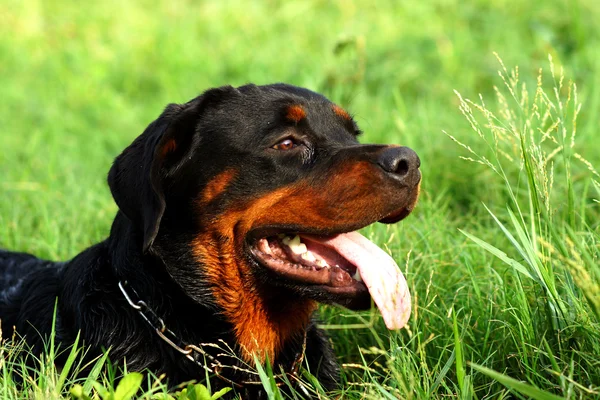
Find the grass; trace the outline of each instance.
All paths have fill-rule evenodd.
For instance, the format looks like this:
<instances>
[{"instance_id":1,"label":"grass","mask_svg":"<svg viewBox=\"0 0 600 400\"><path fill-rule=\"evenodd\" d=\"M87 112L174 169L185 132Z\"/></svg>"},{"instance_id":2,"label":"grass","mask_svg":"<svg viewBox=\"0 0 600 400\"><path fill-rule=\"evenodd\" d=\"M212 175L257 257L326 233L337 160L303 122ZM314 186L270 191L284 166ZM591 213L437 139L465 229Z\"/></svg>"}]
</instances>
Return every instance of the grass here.
<instances>
[{"instance_id":1,"label":"grass","mask_svg":"<svg viewBox=\"0 0 600 400\"><path fill-rule=\"evenodd\" d=\"M319 314L332 339L344 371L343 398L537 398L600 398L600 186L597 124L600 116L600 38L597 28L600 6L593 0L526 2L516 0L476 1L441 0L417 2L319 1L295 2L188 2L182 1L94 2L81 6L56 0L23 2L6 0L0 2L0 193L0 246L57 259L67 259L106 236L116 209L105 182L110 162L170 102L184 102L210 86L286 81L321 92L352 111L364 131L363 142L407 144L420 154L424 179L421 201L412 216L397 226L374 226L364 231L396 258L411 286L415 307L407 330L389 333L375 311L359 314L324 306ZM122 372L106 359L99 360L93 376L77 381L72 377L84 348L74 350L67 374L54 366L55 348L38 357L38 366L21 387L13 383L14 374L24 369L14 355L22 344L8 340L1 348L0 390L3 398L66 398L79 384L86 395L114 394ZM154 397L166 391L160 379L148 375L141 381L138 396ZM188 398L204 389L188 388L172 396ZM260 369L261 379L269 386L269 369Z\"/></svg>"}]
</instances>

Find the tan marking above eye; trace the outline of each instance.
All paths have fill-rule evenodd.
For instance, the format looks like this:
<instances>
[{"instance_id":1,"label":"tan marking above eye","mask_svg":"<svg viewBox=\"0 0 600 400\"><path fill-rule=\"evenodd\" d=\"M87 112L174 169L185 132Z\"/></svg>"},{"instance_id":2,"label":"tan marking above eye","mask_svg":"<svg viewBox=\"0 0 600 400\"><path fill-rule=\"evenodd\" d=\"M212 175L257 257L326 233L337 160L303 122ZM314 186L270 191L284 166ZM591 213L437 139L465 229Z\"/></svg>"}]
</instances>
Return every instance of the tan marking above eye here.
<instances>
[{"instance_id":1,"label":"tan marking above eye","mask_svg":"<svg viewBox=\"0 0 600 400\"><path fill-rule=\"evenodd\" d=\"M299 105L292 105L287 108L286 118L297 123L306 118L306 113L303 107Z\"/></svg>"},{"instance_id":2,"label":"tan marking above eye","mask_svg":"<svg viewBox=\"0 0 600 400\"><path fill-rule=\"evenodd\" d=\"M334 104L333 106L332 104L332 109L336 115L337 115L343 118L343 119L350 120L352 119L348 112L339 106Z\"/></svg>"}]
</instances>

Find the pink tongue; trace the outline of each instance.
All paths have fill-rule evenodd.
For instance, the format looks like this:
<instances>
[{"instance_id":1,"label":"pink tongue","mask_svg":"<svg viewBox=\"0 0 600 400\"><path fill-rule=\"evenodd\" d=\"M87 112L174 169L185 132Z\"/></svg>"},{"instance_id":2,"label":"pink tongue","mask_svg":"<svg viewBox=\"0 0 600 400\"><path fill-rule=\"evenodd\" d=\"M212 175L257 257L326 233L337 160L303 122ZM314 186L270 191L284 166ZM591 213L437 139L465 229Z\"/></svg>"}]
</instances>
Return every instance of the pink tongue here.
<instances>
[{"instance_id":1,"label":"pink tongue","mask_svg":"<svg viewBox=\"0 0 600 400\"><path fill-rule=\"evenodd\" d=\"M357 232L341 234L325 240L319 239L319 242L325 246L333 249L347 260L357 267L361 277L368 289L370 294L380 311L388 329L401 329L407 322L411 313L410 302L410 295L406 280L394 260L386 253L372 242Z\"/></svg>"}]
</instances>

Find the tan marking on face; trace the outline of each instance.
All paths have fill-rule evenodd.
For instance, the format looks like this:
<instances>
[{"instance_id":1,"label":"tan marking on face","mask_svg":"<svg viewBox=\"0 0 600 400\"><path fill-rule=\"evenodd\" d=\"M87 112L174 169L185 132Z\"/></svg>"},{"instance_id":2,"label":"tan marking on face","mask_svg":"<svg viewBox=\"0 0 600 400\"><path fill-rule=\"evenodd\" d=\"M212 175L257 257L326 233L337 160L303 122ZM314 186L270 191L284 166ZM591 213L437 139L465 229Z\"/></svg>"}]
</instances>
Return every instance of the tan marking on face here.
<instances>
[{"instance_id":1,"label":"tan marking on face","mask_svg":"<svg viewBox=\"0 0 600 400\"><path fill-rule=\"evenodd\" d=\"M193 244L195 256L203 266L207 281L211 283L211 289L214 297L228 321L233 325L235 335L240 347L240 353L244 361L252 363L255 354L263 363L267 358L273 363L287 341L296 334L302 334L309 322L312 314L316 308L316 302L311 300L291 298L287 295L275 296L273 291L277 289L259 288L244 255L240 254L245 236L240 237L235 234L236 230L248 231L247 222L243 218L242 213L235 213L215 223L210 230L197 236Z\"/></svg>"},{"instance_id":2,"label":"tan marking on face","mask_svg":"<svg viewBox=\"0 0 600 400\"><path fill-rule=\"evenodd\" d=\"M243 251L247 234L254 229L275 224L304 226L313 229L331 230L344 224L353 225L365 225L384 216L389 207L389 194L382 190L381 174L376 174L372 163L362 161L341 164L325 178L329 190L323 191L321 185L311 184L304 180L270 192L256 198L244 200L229 206L228 210L204 225L192 244L195 256L202 268L217 303L228 321L233 325L234 333L239 344L242 358L247 362L253 362L254 353L263 361L268 357L271 362L276 359L286 342L295 335L302 335L316 307L316 302L308 299L300 299L276 287L261 288L254 276L246 255ZM416 199L406 196L405 202L413 208ZM214 180L220 182L229 182L224 176Z\"/></svg>"},{"instance_id":3,"label":"tan marking on face","mask_svg":"<svg viewBox=\"0 0 600 400\"><path fill-rule=\"evenodd\" d=\"M297 123L306 118L306 113L303 107L299 105L292 105L287 108L286 117L289 120Z\"/></svg>"},{"instance_id":4,"label":"tan marking on face","mask_svg":"<svg viewBox=\"0 0 600 400\"><path fill-rule=\"evenodd\" d=\"M210 181L208 183L202 193L202 200L201 200L204 204L208 204L218 197L220 194L224 193L227 188L234 178L235 178L236 174L235 170L228 169L218 175Z\"/></svg>"},{"instance_id":5,"label":"tan marking on face","mask_svg":"<svg viewBox=\"0 0 600 400\"><path fill-rule=\"evenodd\" d=\"M334 104L333 106L332 104L332 109L335 114L347 120L351 120L351 117L349 113L345 110L339 106Z\"/></svg>"}]
</instances>

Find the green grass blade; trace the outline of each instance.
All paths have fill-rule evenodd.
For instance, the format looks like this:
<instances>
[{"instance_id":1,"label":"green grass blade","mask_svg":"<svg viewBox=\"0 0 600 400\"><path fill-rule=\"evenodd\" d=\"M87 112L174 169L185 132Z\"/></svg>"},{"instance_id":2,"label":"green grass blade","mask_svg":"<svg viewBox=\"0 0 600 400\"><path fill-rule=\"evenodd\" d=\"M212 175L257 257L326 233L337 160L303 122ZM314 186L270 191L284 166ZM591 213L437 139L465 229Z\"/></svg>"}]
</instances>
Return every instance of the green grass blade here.
<instances>
[{"instance_id":1,"label":"green grass blade","mask_svg":"<svg viewBox=\"0 0 600 400\"><path fill-rule=\"evenodd\" d=\"M450 355L450 356L440 371L435 380L428 393L428 398L432 397L432 394L436 392L441 383L446 376L449 371L454 363L456 352L455 348Z\"/></svg>"},{"instance_id":2,"label":"green grass blade","mask_svg":"<svg viewBox=\"0 0 600 400\"><path fill-rule=\"evenodd\" d=\"M99 357L99 358L95 363L91 370L89 375L86 378L83 384L83 390L86 395L90 395L94 382L97 381L104 366L105 366L108 356L109 351L105 351L103 355Z\"/></svg>"},{"instance_id":3,"label":"green grass blade","mask_svg":"<svg viewBox=\"0 0 600 400\"><path fill-rule=\"evenodd\" d=\"M281 394L277 386L272 372L269 364L267 360L267 371L263 366L257 356L255 356L255 365L260 379L269 399L275 399L280 400L282 399Z\"/></svg>"},{"instance_id":4,"label":"green grass blade","mask_svg":"<svg viewBox=\"0 0 600 400\"><path fill-rule=\"evenodd\" d=\"M512 390L536 400L565 400L564 398L542 390L527 383L522 382L488 368L472 363L469 365L474 369L506 386L508 388Z\"/></svg>"},{"instance_id":5,"label":"green grass blade","mask_svg":"<svg viewBox=\"0 0 600 400\"><path fill-rule=\"evenodd\" d=\"M502 231L506 237L511 243L523 258L527 260L527 254L525 250L522 245L523 241L519 242L513 235L498 218L484 203L484 207L494 220L495 222ZM510 213L510 208L509 211Z\"/></svg>"},{"instance_id":6,"label":"green grass blade","mask_svg":"<svg viewBox=\"0 0 600 400\"><path fill-rule=\"evenodd\" d=\"M459 231L485 250L498 258L506 264L510 266L519 272L531 279L536 280L530 273L527 268L515 260L507 256L507 254L490 244L466 232L459 228Z\"/></svg>"},{"instance_id":7,"label":"green grass blade","mask_svg":"<svg viewBox=\"0 0 600 400\"><path fill-rule=\"evenodd\" d=\"M211 396L211 400L215 400L219 399L233 389L230 387L225 387L216 392Z\"/></svg>"},{"instance_id":8,"label":"green grass blade","mask_svg":"<svg viewBox=\"0 0 600 400\"><path fill-rule=\"evenodd\" d=\"M455 309L452 306L453 327L454 339L455 343L456 361L456 369L457 379L459 387L461 393L465 392L464 382L465 384L465 375L464 362L460 334L458 330L457 318Z\"/></svg>"},{"instance_id":9,"label":"green grass blade","mask_svg":"<svg viewBox=\"0 0 600 400\"><path fill-rule=\"evenodd\" d=\"M72 346L68 356L64 364L56 384L56 392L57 394L61 392L64 384L78 355L80 348L78 347L80 336L79 331Z\"/></svg>"},{"instance_id":10,"label":"green grass blade","mask_svg":"<svg viewBox=\"0 0 600 400\"><path fill-rule=\"evenodd\" d=\"M138 391L141 385L144 376L140 373L134 372L130 372L123 377L118 384L114 393L114 400L131 400ZM206 392L208 393L208 391L205 387Z\"/></svg>"}]
</instances>

